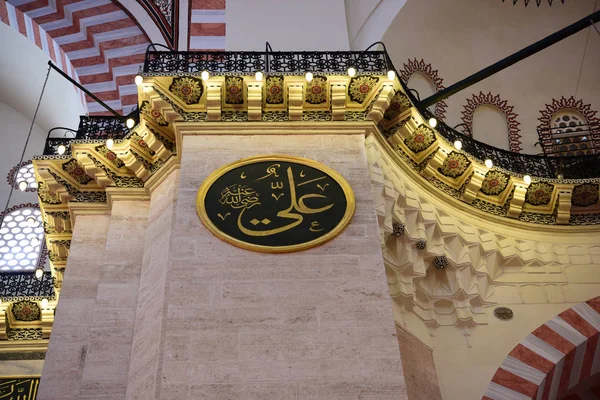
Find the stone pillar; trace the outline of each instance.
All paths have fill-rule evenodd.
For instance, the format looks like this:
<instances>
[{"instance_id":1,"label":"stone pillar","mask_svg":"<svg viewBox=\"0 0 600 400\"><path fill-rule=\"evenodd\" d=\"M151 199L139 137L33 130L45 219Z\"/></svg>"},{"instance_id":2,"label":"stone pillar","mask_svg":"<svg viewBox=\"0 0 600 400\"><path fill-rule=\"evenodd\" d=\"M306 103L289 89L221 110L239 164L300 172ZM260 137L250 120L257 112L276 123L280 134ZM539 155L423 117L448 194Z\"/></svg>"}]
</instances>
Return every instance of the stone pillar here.
<instances>
[{"instance_id":1,"label":"stone pillar","mask_svg":"<svg viewBox=\"0 0 600 400\"><path fill-rule=\"evenodd\" d=\"M147 201L113 201L110 216L77 216L71 251L66 270L53 331L42 375L38 400L124 399L127 388L129 361L133 339L140 276L144 247L144 237L148 220L149 205Z\"/></svg>"},{"instance_id":2,"label":"stone pillar","mask_svg":"<svg viewBox=\"0 0 600 400\"><path fill-rule=\"evenodd\" d=\"M157 398L185 400L212 399L357 399L371 398L381 400L407 398L382 257L379 235L364 145L364 135L290 135L218 136L184 136L180 184L172 235L166 287L167 315ZM356 199L356 212L350 224L340 236L318 247L296 253L270 254L247 251L224 242L211 234L200 222L196 214L195 200L198 187L211 172L228 163L250 156L274 153L302 156L328 165L343 175L353 188Z\"/></svg>"},{"instance_id":3,"label":"stone pillar","mask_svg":"<svg viewBox=\"0 0 600 400\"><path fill-rule=\"evenodd\" d=\"M82 383L83 370L90 338L91 327L94 319L93 313L96 303L97 291L101 267L103 263L110 218L108 215L80 215L77 219L70 248L70 252L63 280L60 298L56 309L55 322L45 358L37 400L77 400Z\"/></svg>"}]
</instances>

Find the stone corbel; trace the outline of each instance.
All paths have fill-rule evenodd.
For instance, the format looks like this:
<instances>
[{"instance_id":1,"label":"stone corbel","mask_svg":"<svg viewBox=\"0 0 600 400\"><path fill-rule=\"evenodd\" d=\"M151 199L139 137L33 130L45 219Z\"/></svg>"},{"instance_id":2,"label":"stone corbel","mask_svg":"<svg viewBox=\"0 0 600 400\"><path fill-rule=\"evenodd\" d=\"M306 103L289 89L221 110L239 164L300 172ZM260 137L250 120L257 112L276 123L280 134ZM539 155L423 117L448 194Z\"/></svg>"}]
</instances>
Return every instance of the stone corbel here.
<instances>
[{"instance_id":1,"label":"stone corbel","mask_svg":"<svg viewBox=\"0 0 600 400\"><path fill-rule=\"evenodd\" d=\"M58 183L54 177L47 168L39 168L38 172L40 176L47 186L50 192L56 193L59 197L62 203L68 203L72 196L68 192L65 187Z\"/></svg>"},{"instance_id":2,"label":"stone corbel","mask_svg":"<svg viewBox=\"0 0 600 400\"><path fill-rule=\"evenodd\" d=\"M149 149L155 152L156 156L160 159L164 161L168 159L172 154L164 145L161 141L157 139L150 129L145 129L140 136L146 143Z\"/></svg>"},{"instance_id":3,"label":"stone corbel","mask_svg":"<svg viewBox=\"0 0 600 400\"><path fill-rule=\"evenodd\" d=\"M389 106L392 99L394 95L393 87L390 83L389 85L384 85L377 98L373 104L373 106L366 119L371 120L376 124L383 118L385 112Z\"/></svg>"},{"instance_id":4,"label":"stone corbel","mask_svg":"<svg viewBox=\"0 0 600 400\"><path fill-rule=\"evenodd\" d=\"M556 212L556 223L564 225L569 223L570 217L570 213L572 201L572 188L559 188Z\"/></svg>"},{"instance_id":5,"label":"stone corbel","mask_svg":"<svg viewBox=\"0 0 600 400\"><path fill-rule=\"evenodd\" d=\"M332 119L338 121L345 120L346 102L346 84L334 84L331 88L331 107Z\"/></svg>"},{"instance_id":6,"label":"stone corbel","mask_svg":"<svg viewBox=\"0 0 600 400\"><path fill-rule=\"evenodd\" d=\"M41 310L42 333L44 339L48 339L50 336L54 319L54 309L52 308L47 307L47 308Z\"/></svg>"},{"instance_id":7,"label":"stone corbel","mask_svg":"<svg viewBox=\"0 0 600 400\"><path fill-rule=\"evenodd\" d=\"M95 179L96 183L102 188L105 188L114 183L101 168L97 167L95 163L90 158L87 153L77 153L75 157L77 161L84 169L87 175Z\"/></svg>"},{"instance_id":8,"label":"stone corbel","mask_svg":"<svg viewBox=\"0 0 600 400\"><path fill-rule=\"evenodd\" d=\"M212 82L207 84L207 93L206 95L207 103L206 107L207 111L207 121L221 121L221 110L222 82Z\"/></svg>"},{"instance_id":9,"label":"stone corbel","mask_svg":"<svg viewBox=\"0 0 600 400\"><path fill-rule=\"evenodd\" d=\"M429 159L425 168L421 171L421 175L428 180L435 176L437 171L443 165L445 158L446 160L447 154L439 147L433 157Z\"/></svg>"},{"instance_id":10,"label":"stone corbel","mask_svg":"<svg viewBox=\"0 0 600 400\"><path fill-rule=\"evenodd\" d=\"M514 190L512 199L510 200L509 207L507 211L507 217L518 219L518 218L522 212L526 194L527 190L527 186L522 185L520 184L516 184Z\"/></svg>"},{"instance_id":11,"label":"stone corbel","mask_svg":"<svg viewBox=\"0 0 600 400\"><path fill-rule=\"evenodd\" d=\"M289 119L298 121L302 119L303 103L304 98L303 96L304 86L301 84L296 84L288 86L288 101Z\"/></svg>"},{"instance_id":12,"label":"stone corbel","mask_svg":"<svg viewBox=\"0 0 600 400\"><path fill-rule=\"evenodd\" d=\"M253 82L247 84L247 103L248 121L260 121L262 118L262 104L263 82Z\"/></svg>"},{"instance_id":13,"label":"stone corbel","mask_svg":"<svg viewBox=\"0 0 600 400\"><path fill-rule=\"evenodd\" d=\"M474 172L468 184L466 185L465 190L461 198L461 200L467 203L470 203L477 198L477 195L482 186L487 170L486 172L475 167Z\"/></svg>"},{"instance_id":14,"label":"stone corbel","mask_svg":"<svg viewBox=\"0 0 600 400\"><path fill-rule=\"evenodd\" d=\"M116 152L118 158L121 159L128 169L129 168L140 180L146 181L150 177L150 173L145 167L133 154L129 149L128 150Z\"/></svg>"},{"instance_id":15,"label":"stone corbel","mask_svg":"<svg viewBox=\"0 0 600 400\"><path fill-rule=\"evenodd\" d=\"M0 306L0 340L7 340L7 329L8 327L6 321L7 321L6 314L6 307L1 305Z\"/></svg>"}]
</instances>

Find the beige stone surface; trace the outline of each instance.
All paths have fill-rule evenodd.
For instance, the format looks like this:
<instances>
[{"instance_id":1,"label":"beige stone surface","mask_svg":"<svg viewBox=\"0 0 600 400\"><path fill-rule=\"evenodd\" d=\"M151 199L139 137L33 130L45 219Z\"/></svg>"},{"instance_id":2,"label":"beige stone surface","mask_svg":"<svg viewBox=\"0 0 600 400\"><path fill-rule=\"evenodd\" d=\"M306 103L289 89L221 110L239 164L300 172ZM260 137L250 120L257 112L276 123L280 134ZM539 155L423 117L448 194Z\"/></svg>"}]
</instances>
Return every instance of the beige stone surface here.
<instances>
[{"instance_id":1,"label":"beige stone surface","mask_svg":"<svg viewBox=\"0 0 600 400\"><path fill-rule=\"evenodd\" d=\"M159 386L162 399L200 399L402 399L407 398L380 246L379 235L362 135L318 136L202 136L184 136L179 189L172 232L166 289L167 311ZM300 252L283 254L270 254L247 251L223 242L208 231L196 215L195 200L198 187L208 175L221 166L245 157L275 153L301 156L318 161L335 169L350 182L356 198L356 213L348 228L338 237L318 247Z\"/></svg>"},{"instance_id":2,"label":"beige stone surface","mask_svg":"<svg viewBox=\"0 0 600 400\"><path fill-rule=\"evenodd\" d=\"M396 330L402 355L402 363L404 368L408 397L411 400L441 400L442 398L432 350L421 341L401 327L396 327Z\"/></svg>"}]
</instances>

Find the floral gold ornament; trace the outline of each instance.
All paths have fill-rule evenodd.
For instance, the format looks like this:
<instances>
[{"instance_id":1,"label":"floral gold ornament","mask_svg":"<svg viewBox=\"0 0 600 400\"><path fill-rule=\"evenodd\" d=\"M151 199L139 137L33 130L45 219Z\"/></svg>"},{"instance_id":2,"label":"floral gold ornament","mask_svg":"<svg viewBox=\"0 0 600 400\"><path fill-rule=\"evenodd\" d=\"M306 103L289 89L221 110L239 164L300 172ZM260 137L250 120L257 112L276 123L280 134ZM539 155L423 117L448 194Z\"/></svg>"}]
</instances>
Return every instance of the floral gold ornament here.
<instances>
[{"instance_id":1,"label":"floral gold ornament","mask_svg":"<svg viewBox=\"0 0 600 400\"><path fill-rule=\"evenodd\" d=\"M27 322L40 320L40 309L36 302L29 301L21 301L13 304L11 310L14 317L17 321L22 321Z\"/></svg>"},{"instance_id":2,"label":"floral gold ornament","mask_svg":"<svg viewBox=\"0 0 600 400\"><path fill-rule=\"evenodd\" d=\"M574 187L572 195L572 204L575 206L586 207L597 203L599 199L599 195L600 185L588 183L589 184L582 184Z\"/></svg>"},{"instance_id":3,"label":"floral gold ornament","mask_svg":"<svg viewBox=\"0 0 600 400\"><path fill-rule=\"evenodd\" d=\"M334 170L313 160L283 155L267 155L244 159L224 166L212 173L200 187L196 201L197 212L203 224L216 236L229 243L249 250L278 253L303 250L316 246L332 239L343 231L354 214L355 204L354 195L347 181Z\"/></svg>"},{"instance_id":4,"label":"floral gold ornament","mask_svg":"<svg viewBox=\"0 0 600 400\"><path fill-rule=\"evenodd\" d=\"M93 179L88 176L83 168L79 165L75 159L72 159L66 163L62 164L62 169L81 184L84 185L88 183L93 180Z\"/></svg>"},{"instance_id":5,"label":"floral gold ornament","mask_svg":"<svg viewBox=\"0 0 600 400\"><path fill-rule=\"evenodd\" d=\"M384 114L384 118L387 120L394 120L397 116L401 114L412 106L407 96L402 93L403 92L398 91L391 100L390 105L387 109Z\"/></svg>"},{"instance_id":6,"label":"floral gold ornament","mask_svg":"<svg viewBox=\"0 0 600 400\"><path fill-rule=\"evenodd\" d=\"M43 182L39 182L38 191L38 195L40 199L43 203L50 204L60 204L61 202L60 197L54 192L50 191L47 185Z\"/></svg>"},{"instance_id":7,"label":"floral gold ornament","mask_svg":"<svg viewBox=\"0 0 600 400\"><path fill-rule=\"evenodd\" d=\"M439 169L440 173L448 177L455 178L460 176L464 173L471 163L466 156L460 153L452 151L447 157L444 161L443 165Z\"/></svg>"},{"instance_id":8,"label":"floral gold ornament","mask_svg":"<svg viewBox=\"0 0 600 400\"><path fill-rule=\"evenodd\" d=\"M266 81L266 98L266 104L283 104L284 102L283 92L284 84L284 78L280 76L267 76Z\"/></svg>"},{"instance_id":9,"label":"floral gold ornament","mask_svg":"<svg viewBox=\"0 0 600 400\"><path fill-rule=\"evenodd\" d=\"M169 91L188 105L198 104L199 103L203 93L203 87L202 80L194 77L175 77L169 87Z\"/></svg>"},{"instance_id":10,"label":"floral gold ornament","mask_svg":"<svg viewBox=\"0 0 600 400\"><path fill-rule=\"evenodd\" d=\"M507 188L509 181L509 175L498 171L488 171L483 181L480 191L485 194L489 196L495 196L500 194Z\"/></svg>"},{"instance_id":11,"label":"floral gold ornament","mask_svg":"<svg viewBox=\"0 0 600 400\"><path fill-rule=\"evenodd\" d=\"M141 105L140 109L140 113L148 117L153 121L160 126L168 126L168 123L164 117L163 117L161 112L153 108L148 101L144 100Z\"/></svg>"},{"instance_id":12,"label":"floral gold ornament","mask_svg":"<svg viewBox=\"0 0 600 400\"><path fill-rule=\"evenodd\" d=\"M225 77L225 102L228 104L243 104L244 100L243 93L243 79L240 77Z\"/></svg>"},{"instance_id":13,"label":"floral gold ornament","mask_svg":"<svg viewBox=\"0 0 600 400\"><path fill-rule=\"evenodd\" d=\"M351 78L350 83L348 89L348 94L351 101L359 103L363 103L369 94L378 82L380 78L368 76L361 76L357 77Z\"/></svg>"},{"instance_id":14,"label":"floral gold ornament","mask_svg":"<svg viewBox=\"0 0 600 400\"><path fill-rule=\"evenodd\" d=\"M554 185L549 184L544 182L535 182L530 185L527 190L525 198L526 202L532 205L545 205L549 203L551 199L554 188Z\"/></svg>"},{"instance_id":15,"label":"floral gold ornament","mask_svg":"<svg viewBox=\"0 0 600 400\"><path fill-rule=\"evenodd\" d=\"M306 83L306 92L305 94L306 98L306 102L310 104L321 104L326 102L327 96L327 78L322 76L314 76L312 80Z\"/></svg>"},{"instance_id":16,"label":"floral gold ornament","mask_svg":"<svg viewBox=\"0 0 600 400\"><path fill-rule=\"evenodd\" d=\"M415 153L418 153L427 149L436 141L436 137L431 129L423 125L421 125L416 129L412 135L404 140L404 144L412 151Z\"/></svg>"},{"instance_id":17,"label":"floral gold ornament","mask_svg":"<svg viewBox=\"0 0 600 400\"><path fill-rule=\"evenodd\" d=\"M125 165L122 160L120 160L114 152L110 150L104 145L101 145L94 148L100 154L110 161L115 167L120 168L125 166Z\"/></svg>"}]
</instances>

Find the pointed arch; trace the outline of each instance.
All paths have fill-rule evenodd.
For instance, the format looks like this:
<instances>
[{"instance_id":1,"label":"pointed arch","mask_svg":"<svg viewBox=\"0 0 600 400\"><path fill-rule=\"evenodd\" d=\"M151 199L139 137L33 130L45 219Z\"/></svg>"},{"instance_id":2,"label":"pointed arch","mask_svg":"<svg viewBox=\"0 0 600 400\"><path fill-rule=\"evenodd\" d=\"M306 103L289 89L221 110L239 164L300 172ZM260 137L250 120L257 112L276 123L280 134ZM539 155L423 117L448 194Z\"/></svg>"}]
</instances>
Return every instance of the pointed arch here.
<instances>
[{"instance_id":1,"label":"pointed arch","mask_svg":"<svg viewBox=\"0 0 600 400\"><path fill-rule=\"evenodd\" d=\"M571 389L588 378L600 372L600 296L566 310L536 329L512 350L498 369L484 393L483 400L520 399L559 399Z\"/></svg>"},{"instance_id":2,"label":"pointed arch","mask_svg":"<svg viewBox=\"0 0 600 400\"><path fill-rule=\"evenodd\" d=\"M403 64L403 66L399 71L400 78L404 81L405 85L414 73L421 73L430 79L434 87L436 92L446 88L443 84L443 79L439 77L438 70L433 68L430 63L426 63L423 59L419 60L415 58ZM439 120L445 120L447 104L443 101L439 101L435 107L435 115Z\"/></svg>"},{"instance_id":3,"label":"pointed arch","mask_svg":"<svg viewBox=\"0 0 600 400\"><path fill-rule=\"evenodd\" d=\"M481 92L477 95L473 95L471 99L467 98L467 104L463 106L462 116L461 119L468 128L470 132L473 132L473 117L476 109L482 105L491 105L496 107L505 115L507 124L508 131L509 147L510 151L517 152L521 151L522 137L520 133L519 123L515 118L519 115L514 113L514 106L508 105L507 101L501 99L499 94L493 95L490 91L487 95Z\"/></svg>"}]
</instances>

